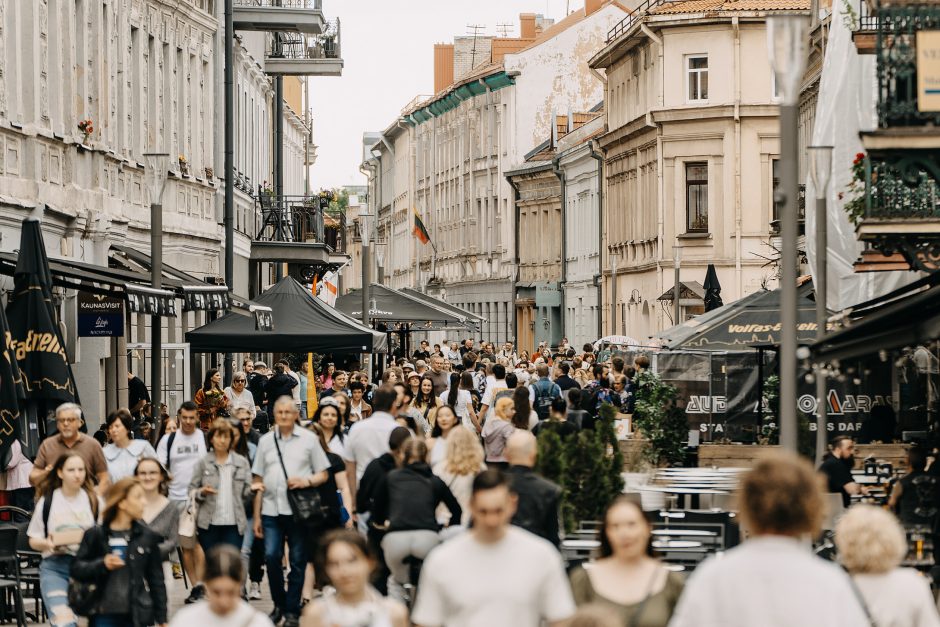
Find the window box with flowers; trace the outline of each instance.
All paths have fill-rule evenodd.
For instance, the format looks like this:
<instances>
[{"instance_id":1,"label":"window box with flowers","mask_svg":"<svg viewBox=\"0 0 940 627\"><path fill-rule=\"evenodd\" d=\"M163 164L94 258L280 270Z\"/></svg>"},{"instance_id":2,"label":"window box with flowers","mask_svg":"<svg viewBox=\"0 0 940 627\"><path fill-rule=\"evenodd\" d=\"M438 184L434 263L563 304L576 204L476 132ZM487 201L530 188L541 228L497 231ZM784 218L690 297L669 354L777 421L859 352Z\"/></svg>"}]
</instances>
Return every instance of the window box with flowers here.
<instances>
[{"instance_id":1,"label":"window box with flowers","mask_svg":"<svg viewBox=\"0 0 940 627\"><path fill-rule=\"evenodd\" d=\"M183 176L189 176L189 165L185 155L179 153L178 159L180 174Z\"/></svg>"}]
</instances>

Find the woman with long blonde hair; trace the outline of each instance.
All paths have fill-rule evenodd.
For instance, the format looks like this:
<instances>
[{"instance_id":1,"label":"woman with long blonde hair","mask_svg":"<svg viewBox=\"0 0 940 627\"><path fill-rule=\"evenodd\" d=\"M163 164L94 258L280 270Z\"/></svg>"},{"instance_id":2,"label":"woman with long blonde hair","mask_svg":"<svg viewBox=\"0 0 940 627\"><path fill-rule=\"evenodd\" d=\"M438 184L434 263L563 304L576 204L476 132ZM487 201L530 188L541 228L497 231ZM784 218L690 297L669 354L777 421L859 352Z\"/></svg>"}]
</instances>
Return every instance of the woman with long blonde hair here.
<instances>
[{"instance_id":1,"label":"woman with long blonde hair","mask_svg":"<svg viewBox=\"0 0 940 627\"><path fill-rule=\"evenodd\" d=\"M503 469L507 468L508 464L505 454L506 443L509 437L516 429L512 421L515 414L514 400L506 395L497 399L492 419L487 419L482 430L482 436L484 441L485 459L488 465Z\"/></svg>"},{"instance_id":2,"label":"woman with long blonde hair","mask_svg":"<svg viewBox=\"0 0 940 627\"><path fill-rule=\"evenodd\" d=\"M434 465L433 472L447 484L462 509L461 525L466 526L469 520L470 510L469 506L474 476L486 469L483 449L476 434L461 425L454 426L447 438L445 458ZM436 513L439 521L446 526L450 519L450 513L446 507L439 506Z\"/></svg>"}]
</instances>

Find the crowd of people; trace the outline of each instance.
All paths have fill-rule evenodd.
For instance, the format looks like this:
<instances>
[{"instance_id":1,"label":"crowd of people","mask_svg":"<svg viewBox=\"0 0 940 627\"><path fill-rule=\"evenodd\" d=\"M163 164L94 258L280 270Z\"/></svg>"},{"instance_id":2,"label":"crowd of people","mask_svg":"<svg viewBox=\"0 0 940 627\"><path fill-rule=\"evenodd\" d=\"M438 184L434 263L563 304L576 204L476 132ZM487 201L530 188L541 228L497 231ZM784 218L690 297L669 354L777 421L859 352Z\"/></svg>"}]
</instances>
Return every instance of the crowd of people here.
<instances>
[{"instance_id":1,"label":"crowd of people","mask_svg":"<svg viewBox=\"0 0 940 627\"><path fill-rule=\"evenodd\" d=\"M811 554L806 540L818 536L826 502L818 474L804 460L784 454L766 457L743 478L739 512L749 537L742 545L707 560L687 579L666 567L652 552L652 527L637 502L621 496L609 504L600 523L598 559L568 571L559 551L562 488L537 473L538 433L551 428L564 438L595 425L603 402L628 415L633 412L635 375L650 365L642 355L629 366L620 357L598 360L588 345L580 354L565 345L528 354L469 341L432 346L422 342L409 361L401 357L373 382L366 373L326 367L316 376L281 359L270 372L264 363L246 360L226 387L219 372L211 369L194 397L155 424L144 389L132 407L112 412L103 423L104 444L84 434L81 407L65 403L56 410L56 433L43 441L27 478L38 494L27 530L30 546L42 555L39 570L42 596L53 626L70 627L86 615L93 625L296 625L323 626L628 625L632 626L857 625L940 627L927 580L899 566L907 546L895 516L871 506L853 506L839 524L835 538L844 570ZM177 560L192 586L184 608L170 618L167 602ZM252 609L266 574L274 609L267 617ZM304 398L309 376L316 377L317 398Z\"/></svg>"}]
</instances>

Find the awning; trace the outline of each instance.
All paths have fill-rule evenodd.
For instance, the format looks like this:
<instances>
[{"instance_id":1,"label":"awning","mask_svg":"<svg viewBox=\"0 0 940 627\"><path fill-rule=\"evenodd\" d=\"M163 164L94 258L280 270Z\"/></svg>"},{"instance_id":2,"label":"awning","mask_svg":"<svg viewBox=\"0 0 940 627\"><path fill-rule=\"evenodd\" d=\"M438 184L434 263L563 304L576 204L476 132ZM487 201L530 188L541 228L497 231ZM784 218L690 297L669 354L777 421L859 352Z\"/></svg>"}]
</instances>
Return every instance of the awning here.
<instances>
[{"instance_id":1,"label":"awning","mask_svg":"<svg viewBox=\"0 0 940 627\"><path fill-rule=\"evenodd\" d=\"M488 321L486 318L462 308L450 304L440 299L410 288L402 288L401 292L428 304L451 312L465 318L464 326L468 324L473 326L473 330L479 332L482 324Z\"/></svg>"},{"instance_id":2,"label":"awning","mask_svg":"<svg viewBox=\"0 0 940 627\"><path fill-rule=\"evenodd\" d=\"M371 284L370 294L372 305L370 309L370 319L377 320L392 324L397 323L411 323L430 329L445 326L459 326L468 328L468 317L464 314L454 312L429 303L405 293L379 284ZM361 318L362 310L362 290L355 290L337 298L335 308L353 318Z\"/></svg>"},{"instance_id":3,"label":"awning","mask_svg":"<svg viewBox=\"0 0 940 627\"><path fill-rule=\"evenodd\" d=\"M702 284L696 281L680 281L680 290L679 297L681 306L698 306L704 304L705 289ZM675 295L674 286L663 293L656 301L664 301L673 302Z\"/></svg>"},{"instance_id":4,"label":"awning","mask_svg":"<svg viewBox=\"0 0 940 627\"><path fill-rule=\"evenodd\" d=\"M935 284L940 277L931 275L925 279L920 280L889 294L856 306L844 312L841 320L842 328L826 335L821 341L811 346L812 360L817 363L861 357L882 351L914 346L940 338L940 285Z\"/></svg>"}]
</instances>

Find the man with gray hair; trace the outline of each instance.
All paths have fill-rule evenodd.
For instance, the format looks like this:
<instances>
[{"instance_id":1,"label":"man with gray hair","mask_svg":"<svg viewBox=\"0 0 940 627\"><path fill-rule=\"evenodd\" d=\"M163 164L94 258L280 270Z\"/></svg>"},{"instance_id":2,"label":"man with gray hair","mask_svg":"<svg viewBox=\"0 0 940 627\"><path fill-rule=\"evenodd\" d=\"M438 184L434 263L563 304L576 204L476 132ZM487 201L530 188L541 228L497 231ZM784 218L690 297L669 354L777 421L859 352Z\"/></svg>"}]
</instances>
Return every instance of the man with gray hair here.
<instances>
[{"instance_id":1,"label":"man with gray hair","mask_svg":"<svg viewBox=\"0 0 940 627\"><path fill-rule=\"evenodd\" d=\"M559 486L536 473L534 469L537 457L537 440L531 432L517 429L507 440L505 455L510 466L506 471L511 480L511 488L518 498L518 506L511 523L551 542L557 549L560 545L559 526L559 516L562 490Z\"/></svg>"},{"instance_id":2,"label":"man with gray hair","mask_svg":"<svg viewBox=\"0 0 940 627\"><path fill-rule=\"evenodd\" d=\"M101 445L93 438L80 432L83 420L81 407L74 403L63 403L57 407L55 414L57 433L49 436L40 444L29 479L31 485L39 486L57 461L65 454L75 453L84 459L88 475L98 483L97 490L102 496L110 485L108 469Z\"/></svg>"}]
</instances>

